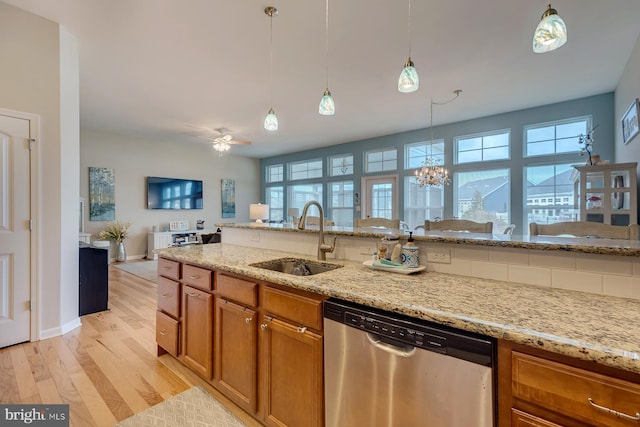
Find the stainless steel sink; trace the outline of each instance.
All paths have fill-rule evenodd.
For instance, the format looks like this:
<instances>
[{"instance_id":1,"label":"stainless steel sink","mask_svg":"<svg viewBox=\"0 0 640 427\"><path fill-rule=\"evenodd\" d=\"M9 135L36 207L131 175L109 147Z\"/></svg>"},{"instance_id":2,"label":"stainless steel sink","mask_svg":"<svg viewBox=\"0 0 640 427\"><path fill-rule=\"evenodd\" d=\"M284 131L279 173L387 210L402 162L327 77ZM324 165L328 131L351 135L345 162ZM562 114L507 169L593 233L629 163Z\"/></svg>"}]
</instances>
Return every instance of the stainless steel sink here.
<instances>
[{"instance_id":1,"label":"stainless steel sink","mask_svg":"<svg viewBox=\"0 0 640 427\"><path fill-rule=\"evenodd\" d=\"M343 267L342 265L333 264L305 259L291 258L281 258L272 260L250 264L251 266L299 276L306 276L313 275L332 270Z\"/></svg>"}]
</instances>

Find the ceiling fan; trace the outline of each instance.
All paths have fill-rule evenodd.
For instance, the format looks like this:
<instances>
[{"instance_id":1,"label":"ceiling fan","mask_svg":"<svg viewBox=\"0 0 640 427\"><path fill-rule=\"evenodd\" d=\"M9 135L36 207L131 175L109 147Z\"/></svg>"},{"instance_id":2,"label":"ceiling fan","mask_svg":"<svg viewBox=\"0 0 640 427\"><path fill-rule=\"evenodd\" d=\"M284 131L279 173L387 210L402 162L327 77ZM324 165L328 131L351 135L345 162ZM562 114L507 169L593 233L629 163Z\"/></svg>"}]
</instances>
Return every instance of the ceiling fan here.
<instances>
[{"instance_id":1,"label":"ceiling fan","mask_svg":"<svg viewBox=\"0 0 640 427\"><path fill-rule=\"evenodd\" d=\"M218 128L211 130L206 134L200 136L210 141L211 141L213 148L217 151L219 156L221 156L227 151L231 148L231 145L249 145L252 143L248 141L235 140L229 132L228 128Z\"/></svg>"}]
</instances>

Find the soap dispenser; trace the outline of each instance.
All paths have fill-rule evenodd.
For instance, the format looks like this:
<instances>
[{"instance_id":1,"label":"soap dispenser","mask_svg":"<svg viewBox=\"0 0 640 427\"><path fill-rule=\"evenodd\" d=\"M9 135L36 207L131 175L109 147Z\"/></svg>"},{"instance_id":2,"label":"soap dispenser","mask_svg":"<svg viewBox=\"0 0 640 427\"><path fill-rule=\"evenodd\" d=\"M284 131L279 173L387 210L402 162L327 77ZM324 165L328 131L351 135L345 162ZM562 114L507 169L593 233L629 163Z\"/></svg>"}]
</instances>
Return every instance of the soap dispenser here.
<instances>
[{"instance_id":1,"label":"soap dispenser","mask_svg":"<svg viewBox=\"0 0 640 427\"><path fill-rule=\"evenodd\" d=\"M409 232L409 238L407 243L402 249L402 263L408 268L417 268L419 265L419 249L415 244L414 240L412 236L412 232Z\"/></svg>"}]
</instances>

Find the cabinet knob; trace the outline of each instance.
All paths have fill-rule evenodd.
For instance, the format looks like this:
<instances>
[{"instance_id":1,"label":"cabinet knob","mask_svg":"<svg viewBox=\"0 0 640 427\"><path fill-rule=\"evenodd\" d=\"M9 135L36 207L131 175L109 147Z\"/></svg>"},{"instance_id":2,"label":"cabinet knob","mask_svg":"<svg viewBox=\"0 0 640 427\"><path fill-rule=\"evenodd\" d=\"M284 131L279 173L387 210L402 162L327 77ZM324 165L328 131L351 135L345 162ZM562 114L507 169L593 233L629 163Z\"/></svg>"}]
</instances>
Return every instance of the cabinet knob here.
<instances>
[{"instance_id":1,"label":"cabinet knob","mask_svg":"<svg viewBox=\"0 0 640 427\"><path fill-rule=\"evenodd\" d=\"M260 327L262 330L266 330L268 327L268 325L264 323L260 325Z\"/></svg>"},{"instance_id":2,"label":"cabinet knob","mask_svg":"<svg viewBox=\"0 0 640 427\"><path fill-rule=\"evenodd\" d=\"M160 330L159 333L160 335L165 336L167 335L167 332L163 330Z\"/></svg>"},{"instance_id":3,"label":"cabinet knob","mask_svg":"<svg viewBox=\"0 0 640 427\"><path fill-rule=\"evenodd\" d=\"M300 333L305 333L307 329L307 327L304 327L301 326L297 327L297 332Z\"/></svg>"},{"instance_id":4,"label":"cabinet knob","mask_svg":"<svg viewBox=\"0 0 640 427\"><path fill-rule=\"evenodd\" d=\"M246 324L250 324L252 320L252 318L248 317L249 318L245 318L245 322Z\"/></svg>"}]
</instances>

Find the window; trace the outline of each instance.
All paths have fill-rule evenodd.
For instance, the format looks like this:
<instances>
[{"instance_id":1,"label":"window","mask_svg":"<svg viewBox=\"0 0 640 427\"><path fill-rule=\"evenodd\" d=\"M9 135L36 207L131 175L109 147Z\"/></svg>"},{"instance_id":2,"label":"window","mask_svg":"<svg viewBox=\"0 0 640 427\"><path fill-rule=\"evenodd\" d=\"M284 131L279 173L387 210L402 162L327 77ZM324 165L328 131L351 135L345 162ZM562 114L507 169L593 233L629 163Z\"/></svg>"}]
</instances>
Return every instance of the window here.
<instances>
[{"instance_id":1,"label":"window","mask_svg":"<svg viewBox=\"0 0 640 427\"><path fill-rule=\"evenodd\" d=\"M386 150L372 151L366 152L366 158L365 162L366 166L366 173L370 173L386 171L392 171L397 169L397 149L388 149Z\"/></svg>"},{"instance_id":2,"label":"window","mask_svg":"<svg viewBox=\"0 0 640 427\"><path fill-rule=\"evenodd\" d=\"M297 162L293 162L289 164L289 180L298 180L318 178L322 178L323 174L322 167L322 159L316 159L314 160L303 161Z\"/></svg>"},{"instance_id":3,"label":"window","mask_svg":"<svg viewBox=\"0 0 640 427\"><path fill-rule=\"evenodd\" d=\"M424 161L427 157L431 157L437 160L437 164L440 165L444 164L444 140L438 140L431 142L421 142L405 145L405 169L415 169L421 167Z\"/></svg>"},{"instance_id":4,"label":"window","mask_svg":"<svg viewBox=\"0 0 640 427\"><path fill-rule=\"evenodd\" d=\"M275 186L273 187L266 187L266 202L269 206L269 216L270 220L278 222L284 220L283 186Z\"/></svg>"},{"instance_id":5,"label":"window","mask_svg":"<svg viewBox=\"0 0 640 427\"><path fill-rule=\"evenodd\" d=\"M284 178L284 167L282 163L277 165L271 165L266 167L266 182L269 183L282 182Z\"/></svg>"},{"instance_id":6,"label":"window","mask_svg":"<svg viewBox=\"0 0 640 427\"><path fill-rule=\"evenodd\" d=\"M428 187L430 186L421 187L418 185L414 176L406 176L404 179L404 213L403 217L409 228L412 230L419 225L424 225L425 219L434 220L443 218L444 192L443 187Z\"/></svg>"},{"instance_id":7,"label":"window","mask_svg":"<svg viewBox=\"0 0 640 427\"><path fill-rule=\"evenodd\" d=\"M380 183L371 185L371 217L380 218L393 219L393 206L394 202L393 185L392 183Z\"/></svg>"},{"instance_id":8,"label":"window","mask_svg":"<svg viewBox=\"0 0 640 427\"><path fill-rule=\"evenodd\" d=\"M491 133L481 134L455 138L457 161L458 164L465 163L487 161L509 159L510 138L510 134L508 130L504 130Z\"/></svg>"},{"instance_id":9,"label":"window","mask_svg":"<svg viewBox=\"0 0 640 427\"><path fill-rule=\"evenodd\" d=\"M340 182L332 182L328 184L329 188L328 201L329 206L327 211L329 218L333 220L336 226L348 227L353 226L353 195L354 191L353 186L353 181L344 181Z\"/></svg>"},{"instance_id":10,"label":"window","mask_svg":"<svg viewBox=\"0 0 640 427\"><path fill-rule=\"evenodd\" d=\"M526 151L525 156L529 156L550 155L560 153L566 153L579 152L581 148L579 141L579 136L586 134L591 127L591 117L583 117L568 120L525 126L524 133Z\"/></svg>"},{"instance_id":11,"label":"window","mask_svg":"<svg viewBox=\"0 0 640 427\"><path fill-rule=\"evenodd\" d=\"M349 154L350 155L331 156L329 161L330 165L330 176L335 176L352 175L354 171L353 170L353 155Z\"/></svg>"},{"instance_id":12,"label":"window","mask_svg":"<svg viewBox=\"0 0 640 427\"><path fill-rule=\"evenodd\" d=\"M308 201L315 200L322 203L323 197L323 183L315 183L317 184L299 185L293 185L288 187L288 207L293 208L298 208L301 215L304 206ZM318 208L311 206L308 214L312 216L319 216Z\"/></svg>"},{"instance_id":13,"label":"window","mask_svg":"<svg viewBox=\"0 0 640 427\"><path fill-rule=\"evenodd\" d=\"M541 223L549 223L571 221L577 221L578 210L574 208L573 202L574 194L574 186L571 177L573 169L572 164L561 164L559 165L550 165L526 167L525 198L526 202L524 215L526 219L526 230L528 230L528 224L532 222ZM543 205L545 209L541 209Z\"/></svg>"},{"instance_id":14,"label":"window","mask_svg":"<svg viewBox=\"0 0 640 427\"><path fill-rule=\"evenodd\" d=\"M454 201L454 214L459 218L482 222L492 221L495 232L499 232L511 223L510 218L510 178L509 169L498 169L456 173L454 178L455 182Z\"/></svg>"}]
</instances>

